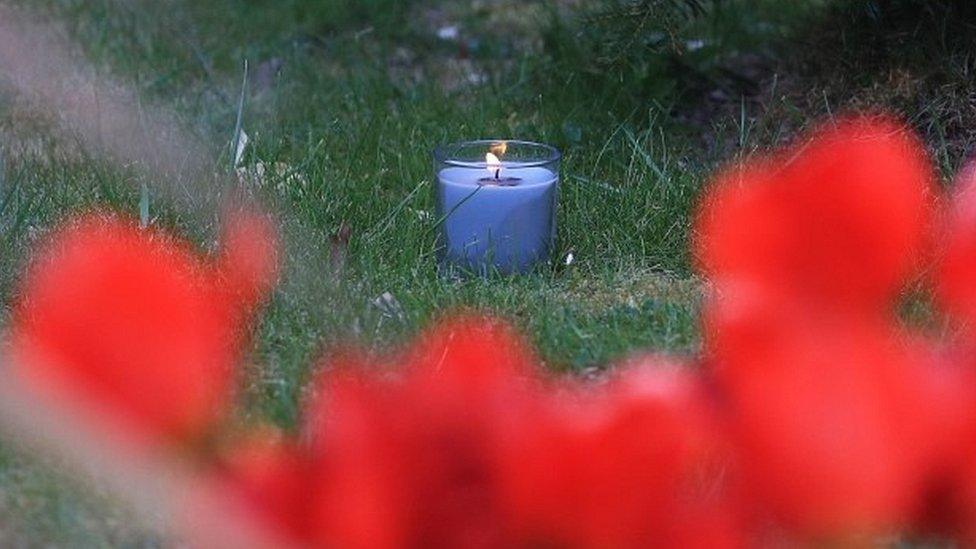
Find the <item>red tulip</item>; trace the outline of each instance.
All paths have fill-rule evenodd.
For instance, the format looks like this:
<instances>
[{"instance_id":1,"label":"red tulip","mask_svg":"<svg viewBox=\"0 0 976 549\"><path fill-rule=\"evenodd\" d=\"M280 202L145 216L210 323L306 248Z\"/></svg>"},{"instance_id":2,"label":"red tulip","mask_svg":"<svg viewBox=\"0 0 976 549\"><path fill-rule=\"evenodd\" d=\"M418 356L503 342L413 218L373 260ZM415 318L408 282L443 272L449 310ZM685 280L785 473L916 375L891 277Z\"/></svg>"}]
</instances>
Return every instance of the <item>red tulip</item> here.
<instances>
[{"instance_id":1,"label":"red tulip","mask_svg":"<svg viewBox=\"0 0 976 549\"><path fill-rule=\"evenodd\" d=\"M661 363L642 367L628 373L602 394L591 387L581 387L551 400L537 419L528 418L517 425L512 438L504 442L506 506L520 539L530 544L581 547L718 547L739 545L734 521L723 507L721 461L698 386L689 371Z\"/></svg>"},{"instance_id":2,"label":"red tulip","mask_svg":"<svg viewBox=\"0 0 976 549\"><path fill-rule=\"evenodd\" d=\"M936 274L936 294L942 307L948 312L970 324L976 321L976 286L973 282L976 278L976 166L970 165L961 171L956 180L954 198L944 228L942 256Z\"/></svg>"},{"instance_id":3,"label":"red tulip","mask_svg":"<svg viewBox=\"0 0 976 549\"><path fill-rule=\"evenodd\" d=\"M976 212L976 168L971 164L963 168L956 178L954 196L947 213L941 236L941 252L934 278L934 292L939 304L963 328L952 352L948 357L941 357L940 365L950 376L945 386L944 406L954 405L952 416L958 432L954 438L954 467L945 472L935 501L931 501L925 513L925 524L936 524L936 530L957 535L970 544L976 543L976 469L973 465L973 457L976 453L976 353L973 325L976 320ZM966 418L961 426L958 418Z\"/></svg>"},{"instance_id":4,"label":"red tulip","mask_svg":"<svg viewBox=\"0 0 976 549\"><path fill-rule=\"evenodd\" d=\"M221 449L215 469L211 473L215 494L214 501L240 511L249 522L259 525L261 530L295 546L304 546L315 530L309 511L316 497L312 486L317 472L309 453L300 444L272 431L259 431L251 434L229 447ZM212 509L202 509L194 512L216 512Z\"/></svg>"},{"instance_id":5,"label":"red tulip","mask_svg":"<svg viewBox=\"0 0 976 549\"><path fill-rule=\"evenodd\" d=\"M737 448L746 486L775 518L805 536L841 540L907 523L938 458L932 448L941 437L941 428L933 419L937 401L930 392L925 351L899 341L890 325L893 300L919 262L933 213L932 173L919 141L899 125L881 118L851 118L816 131L805 143L774 157L748 163L723 174L705 200L697 224L696 254L714 286L704 312L706 346L715 366L716 381L726 404L728 427Z\"/></svg>"},{"instance_id":6,"label":"red tulip","mask_svg":"<svg viewBox=\"0 0 976 549\"><path fill-rule=\"evenodd\" d=\"M744 278L768 289L791 292L814 306L873 312L886 308L919 260L932 214L933 174L918 138L893 121L875 117L845 119L816 131L808 140L774 157L733 168L720 175L706 197L697 221L696 254L706 275L718 279Z\"/></svg>"},{"instance_id":7,"label":"red tulip","mask_svg":"<svg viewBox=\"0 0 976 549\"><path fill-rule=\"evenodd\" d=\"M392 363L400 364L401 375L386 381L381 375L361 373L376 368L360 367L354 376L345 367L334 378L327 378L321 401L325 411L312 413L321 419L316 436L323 474L317 490L323 497L314 510L324 543L348 547L447 546L496 547L510 545L497 495L501 478L492 454L510 423L517 420L524 403L526 387L521 375L529 375L531 362L525 347L510 329L491 319L461 318L442 324Z\"/></svg>"},{"instance_id":8,"label":"red tulip","mask_svg":"<svg viewBox=\"0 0 976 549\"><path fill-rule=\"evenodd\" d=\"M924 388L930 374L920 366L920 353L906 348L882 328L854 321L823 327L780 316L769 317L780 327L766 331L773 336L752 353L731 349L717 349L716 375L726 400L728 427L738 450L746 485L772 515L795 531L814 538L841 539L907 524L936 458L933 453L941 429L928 414L937 402Z\"/></svg>"},{"instance_id":9,"label":"red tulip","mask_svg":"<svg viewBox=\"0 0 976 549\"><path fill-rule=\"evenodd\" d=\"M229 407L236 379L235 366L241 351L238 306L210 267L184 244L157 231L142 231L132 222L105 215L91 215L73 223L54 234L38 254L26 274L12 323L12 348L19 374L44 393L84 406L147 437L186 441L203 436ZM240 264L264 261L234 243L224 271L234 272ZM236 284L245 286L243 274Z\"/></svg>"},{"instance_id":10,"label":"red tulip","mask_svg":"<svg viewBox=\"0 0 976 549\"><path fill-rule=\"evenodd\" d=\"M973 359L957 352L942 352L923 357L922 362L928 368L924 379L920 380L919 389L926 400L919 415L927 419L933 436L925 449L931 457L931 468L917 505L912 526L913 531L964 540L967 546L976 543L976 469L973 465L973 456L976 451L976 371L970 367Z\"/></svg>"},{"instance_id":11,"label":"red tulip","mask_svg":"<svg viewBox=\"0 0 976 549\"><path fill-rule=\"evenodd\" d=\"M581 547L666 545L707 547L737 545L739 529L724 492L716 434L702 394L689 371L662 366L626 374L608 390L589 395L580 387L560 388L543 383L532 368L531 354L511 330L494 320L465 317L438 326L397 359L350 362L326 374L320 400L312 409L316 468L311 523L317 525L316 543L358 547L430 546L499 547L554 543ZM380 364L402 364L399 376Z\"/></svg>"}]
</instances>

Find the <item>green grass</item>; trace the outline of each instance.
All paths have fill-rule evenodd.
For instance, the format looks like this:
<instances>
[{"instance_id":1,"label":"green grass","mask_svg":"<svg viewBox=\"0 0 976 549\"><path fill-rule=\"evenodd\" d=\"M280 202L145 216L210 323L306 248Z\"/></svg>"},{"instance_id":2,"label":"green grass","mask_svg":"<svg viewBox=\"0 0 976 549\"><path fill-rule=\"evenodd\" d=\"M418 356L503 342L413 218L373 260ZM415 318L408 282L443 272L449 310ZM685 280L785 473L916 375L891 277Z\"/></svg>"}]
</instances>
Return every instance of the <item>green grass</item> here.
<instances>
[{"instance_id":1,"label":"green grass","mask_svg":"<svg viewBox=\"0 0 976 549\"><path fill-rule=\"evenodd\" d=\"M700 290L687 250L691 214L700 189L716 163L777 139L782 130L728 80L726 66L746 52L763 51L808 17L806 10L783 8L779 2L727 2L717 16L682 24L680 36L705 40L706 48L681 58L678 72L673 51L663 51L636 67L623 64L610 80L573 65L576 27L565 2L482 2L355 0L228 0L159 2L112 0L19 0L63 25L98 70L133 84L147 104L174 109L192 131L208 144L217 166L225 166L236 119L242 60L249 60L256 93L248 96L242 124L251 138L244 165L284 166L250 182L251 190L279 216L285 247L285 274L259 325L245 393L246 414L289 428L296 424L304 387L316 358L337 342L353 342L377 351L397 346L448 311L472 307L511 319L537 346L547 366L557 372L583 372L644 350L690 353L697 349ZM552 143L565 152L558 214L559 236L552 264L528 276L457 279L438 277L435 262L431 150L443 142L480 137L515 137ZM0 312L5 318L23 265L37 236L76 212L101 206L138 216L140 175L104 161L0 94ZM159 540L116 525L118 510L104 498L82 496L48 465L38 466L13 449L0 449L0 514L17 517L10 525L0 519L0 545L9 531L11 544L71 546L154 545ZM150 218L205 245L216 233L210 216L153 191ZM719 87L734 97L702 123L684 123L705 93ZM333 265L331 239L344 226L351 230L342 265ZM460 24L466 47L435 37L438 25ZM271 86L256 77L273 58L283 66ZM395 297L400 312L385 311L373 302L385 292ZM796 119L812 109L794 97L798 105ZM719 146L702 146L703 137L713 138ZM786 118L781 103L772 116Z\"/></svg>"},{"instance_id":2,"label":"green grass","mask_svg":"<svg viewBox=\"0 0 976 549\"><path fill-rule=\"evenodd\" d=\"M422 17L435 4L389 2L317 2L312 10L303 2L187 2L185 11L110 0L47 0L31 4L65 26L103 73L135 83L147 104L174 108L226 166L226 150L234 128L241 61L247 57L253 69L275 56L284 62L273 87L248 98L243 120L251 141L244 164L288 165L287 173L253 181L253 192L279 215L286 247L284 277L259 326L246 391L247 413L290 428L297 421L303 388L317 357L335 343L351 341L375 350L393 348L448 311L472 307L510 319L532 339L553 371L579 372L644 349L687 352L696 347L698 289L685 251L690 212L706 168L680 165L684 149L670 140L657 108L646 108L638 125L609 112L585 113L564 94L540 85L538 52L518 48L532 40L530 24L500 35L486 26L503 23L517 3L474 14L457 4L445 3L440 16L464 23L479 43L468 59L457 59L457 45L438 40ZM556 144L565 154L558 218L559 236L553 264L525 277L450 280L438 276L435 263L431 150L439 143L483 136L513 136ZM4 172L0 190L0 307L7 310L32 241L75 212L100 206L139 215L138 175L98 158L9 102L2 114ZM93 546L118 543L122 534L103 518L116 515L104 498L83 498L50 467L29 465L28 458L10 450L0 466L0 500L18 519L15 527L30 543ZM158 223L206 244L215 231L206 218L154 192L150 215ZM352 230L342 266L330 265L331 238L344 225ZM402 312L391 315L372 304L384 292L394 296ZM531 4L527 9L544 25L546 12ZM479 74L483 83L469 84L467 72ZM563 260L571 251L576 261L566 266ZM16 143L37 141L26 151Z\"/></svg>"},{"instance_id":3,"label":"green grass","mask_svg":"<svg viewBox=\"0 0 976 549\"><path fill-rule=\"evenodd\" d=\"M507 52L471 66L488 74L485 84L445 90L443 65L452 62L454 48L409 28L380 36L360 36L359 16L349 15L345 29L327 30L328 4L303 14L296 4L213 2L172 17L147 3L145 10L119 7L116 2L47 1L50 13L66 19L73 34L109 72L140 82L147 100L175 106L218 152L230 140L236 116L235 95L243 56L255 67L270 55L285 61L275 89L248 100L243 123L252 140L246 156L247 165L284 163L293 177L272 175L255 182L255 192L280 215L287 239L288 271L262 326L257 359L279 375L258 399L276 422L291 424L300 380L320 346L350 338L373 348L385 348L410 336L445 310L471 306L510 318L532 335L553 368L574 370L600 364L651 342L665 349L684 351L694 347L694 292L671 290L686 286L690 271L685 249L690 213L705 167L678 166L682 152L649 109L643 124L632 125L605 115L606 127L588 127L580 139L567 139L565 128L574 124L574 109L517 80L520 74L539 69L529 52ZM477 136L515 136L557 144L565 154L559 213L559 236L553 266L526 277L448 281L436 275L430 152L437 144ZM10 214L26 229L8 234L14 254L8 254L2 275L7 295L27 248L27 227L38 233L75 211L101 204L136 214L139 196L122 171L84 156L63 160L11 158L6 172L12 191ZM344 224L352 229L345 262L337 277L327 276L331 236ZM419 78L402 81L387 55L394 46L428 50L413 62ZM210 227L194 227L195 219L172 205L156 201L153 214L163 208L159 223L207 236ZM653 326L675 306L681 309L683 337L656 337ZM403 307L403 318L388 319L370 303L388 291ZM609 321L620 327L597 337L579 338L580 328ZM596 281L603 289L599 304L573 288ZM482 47L490 53L506 50L501 43ZM570 266L560 264L569 251L576 260ZM177 24L184 30L176 36L166 31ZM314 45L304 36L318 31Z\"/></svg>"}]
</instances>

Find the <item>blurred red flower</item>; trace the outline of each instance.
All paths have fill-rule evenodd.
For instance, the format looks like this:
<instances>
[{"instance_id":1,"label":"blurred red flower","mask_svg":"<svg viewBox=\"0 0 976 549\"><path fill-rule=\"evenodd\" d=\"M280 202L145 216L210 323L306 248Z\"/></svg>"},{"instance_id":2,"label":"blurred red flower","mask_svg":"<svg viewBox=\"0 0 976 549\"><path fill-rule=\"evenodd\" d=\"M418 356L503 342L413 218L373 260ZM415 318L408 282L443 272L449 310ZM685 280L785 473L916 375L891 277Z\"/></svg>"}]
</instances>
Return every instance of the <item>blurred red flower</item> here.
<instances>
[{"instance_id":1,"label":"blurred red flower","mask_svg":"<svg viewBox=\"0 0 976 549\"><path fill-rule=\"evenodd\" d=\"M438 325L403 354L388 359L400 372L390 380L375 365L340 371L326 371L320 401L313 407L312 418L319 418L312 430L323 472L316 489L322 497L313 511L324 543L350 547L456 546L463 547L497 547L511 545L498 495L502 479L493 453L512 422L521 420L529 395L525 376L534 375L535 362L526 345L505 325L491 318L459 317Z\"/></svg>"},{"instance_id":2,"label":"blurred red flower","mask_svg":"<svg viewBox=\"0 0 976 549\"><path fill-rule=\"evenodd\" d=\"M502 443L506 506L521 541L533 545L549 545L573 547L731 547L743 545L737 517L732 513L724 476L729 457L713 421L701 384L687 366L646 358L601 390L586 386L572 387L545 402L537 420L519 421L510 438Z\"/></svg>"},{"instance_id":3,"label":"blurred red flower","mask_svg":"<svg viewBox=\"0 0 976 549\"><path fill-rule=\"evenodd\" d=\"M724 446L718 444L716 425L694 375L683 367L649 359L602 391L570 381L557 385L543 381L528 346L509 328L495 319L464 316L441 323L404 352L390 357L366 359L343 355L320 378L320 393L309 409L310 431L297 469L293 454L247 452L240 474L228 477L243 485L229 493L266 495L266 501L246 499L290 540L312 546L375 547L434 546L483 547L531 546L541 544L581 547L715 547L739 545L741 530L724 488ZM303 470L303 483L296 482L295 470Z\"/></svg>"},{"instance_id":4,"label":"blurred red flower","mask_svg":"<svg viewBox=\"0 0 976 549\"><path fill-rule=\"evenodd\" d=\"M181 242L155 230L140 230L133 222L109 215L90 215L73 222L51 236L28 268L11 323L11 342L18 375L43 393L99 413L102 417L149 438L186 441L201 437L230 406L244 336L240 328L240 299L248 300L247 308L252 308L266 284L252 279L265 278L267 259L251 256L268 252L273 245L243 244L238 236L232 238L220 271L231 276L222 276ZM251 218L228 232L267 239L272 232L260 228L261 222ZM232 281L235 290L228 291L224 280ZM242 298L241 289L249 290Z\"/></svg>"},{"instance_id":5,"label":"blurred red flower","mask_svg":"<svg viewBox=\"0 0 976 549\"><path fill-rule=\"evenodd\" d=\"M942 245L940 260L936 274L936 294L943 309L970 326L976 321L976 243L976 165L969 165L962 170L955 181L955 195L945 221L941 237Z\"/></svg>"},{"instance_id":6,"label":"blurred red flower","mask_svg":"<svg viewBox=\"0 0 976 549\"><path fill-rule=\"evenodd\" d=\"M897 293L919 265L934 214L933 177L921 144L910 132L886 118L862 117L843 120L815 131L809 139L775 157L746 163L721 175L703 203L697 226L696 253L713 286L704 314L708 352L714 360L716 380L727 407L725 415L746 483L766 510L794 531L814 539L842 540L907 524L938 457L932 450L942 433L933 415L940 405L929 385L925 345L907 343L894 327L893 306Z\"/></svg>"},{"instance_id":7,"label":"blurred red flower","mask_svg":"<svg viewBox=\"0 0 976 549\"><path fill-rule=\"evenodd\" d=\"M901 125L882 117L852 117L821 128L798 145L770 158L754 160L719 174L703 201L696 225L695 252L704 273L715 282L738 277L772 291L786 290L811 303L811 309L840 308L872 313L886 308L918 263L927 238L933 212L934 193L932 169L919 139Z\"/></svg>"},{"instance_id":8,"label":"blurred red flower","mask_svg":"<svg viewBox=\"0 0 976 549\"><path fill-rule=\"evenodd\" d=\"M200 483L202 490L190 511L197 514L237 512L246 520L287 546L305 546L312 538L315 526L311 521L310 510L317 496L313 488L317 470L311 455L303 445L281 433L265 428L247 434L242 438L220 449L212 469L208 472L209 482ZM203 545L211 545L211 532L198 528L191 533ZM187 517L186 522L193 524L193 517Z\"/></svg>"},{"instance_id":9,"label":"blurred red flower","mask_svg":"<svg viewBox=\"0 0 976 549\"><path fill-rule=\"evenodd\" d=\"M746 483L768 511L794 531L815 537L876 533L907 523L931 466L932 446L938 439L937 426L928 421L931 405L923 389L927 374L920 367L913 351L902 347L895 337L873 326L852 322L825 329L801 323L784 326L754 360L739 354L732 360L718 362L716 376L727 400L729 431L735 442Z\"/></svg>"}]
</instances>

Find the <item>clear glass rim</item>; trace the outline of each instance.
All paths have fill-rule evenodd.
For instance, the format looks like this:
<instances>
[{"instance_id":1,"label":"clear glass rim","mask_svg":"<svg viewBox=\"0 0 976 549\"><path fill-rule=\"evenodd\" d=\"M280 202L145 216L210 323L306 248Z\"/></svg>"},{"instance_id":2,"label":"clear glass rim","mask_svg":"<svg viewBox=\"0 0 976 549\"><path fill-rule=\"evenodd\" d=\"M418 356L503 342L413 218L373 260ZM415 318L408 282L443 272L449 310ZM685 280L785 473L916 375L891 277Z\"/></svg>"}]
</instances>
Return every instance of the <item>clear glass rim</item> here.
<instances>
[{"instance_id":1,"label":"clear glass rim","mask_svg":"<svg viewBox=\"0 0 976 549\"><path fill-rule=\"evenodd\" d=\"M460 160L451 157L454 152L466 147L476 147L483 146L486 151L493 145L504 142L504 144L537 149L546 156L536 160L518 160L519 167L545 167L558 162L561 158L561 151L550 145L531 141L512 139L480 139L475 140L456 142L438 146L434 151L434 159L439 163L454 167L475 168L487 169L488 165L485 161Z\"/></svg>"}]
</instances>

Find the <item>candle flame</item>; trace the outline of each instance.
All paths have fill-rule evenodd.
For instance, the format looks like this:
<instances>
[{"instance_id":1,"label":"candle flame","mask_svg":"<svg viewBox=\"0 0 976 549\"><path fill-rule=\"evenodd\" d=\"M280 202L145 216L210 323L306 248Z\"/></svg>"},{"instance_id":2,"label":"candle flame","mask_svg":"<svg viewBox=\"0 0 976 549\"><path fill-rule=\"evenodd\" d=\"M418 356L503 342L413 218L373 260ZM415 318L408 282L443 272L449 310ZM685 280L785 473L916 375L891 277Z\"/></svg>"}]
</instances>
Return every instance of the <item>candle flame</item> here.
<instances>
[{"instance_id":1,"label":"candle flame","mask_svg":"<svg viewBox=\"0 0 976 549\"><path fill-rule=\"evenodd\" d=\"M488 152L485 157L486 161L486 168L492 175L495 179L499 179L502 168L502 164L501 161L497 155L492 152Z\"/></svg>"}]
</instances>

